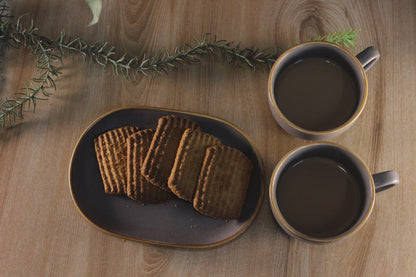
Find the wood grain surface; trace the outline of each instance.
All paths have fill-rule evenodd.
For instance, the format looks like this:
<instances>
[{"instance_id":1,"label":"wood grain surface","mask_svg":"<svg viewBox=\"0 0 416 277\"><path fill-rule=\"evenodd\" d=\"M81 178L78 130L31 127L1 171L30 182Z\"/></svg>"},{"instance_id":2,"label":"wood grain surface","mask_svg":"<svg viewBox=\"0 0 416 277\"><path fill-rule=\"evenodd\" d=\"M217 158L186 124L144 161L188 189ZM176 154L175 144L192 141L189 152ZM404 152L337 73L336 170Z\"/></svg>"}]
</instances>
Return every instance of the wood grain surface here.
<instances>
[{"instance_id":1,"label":"wood grain surface","mask_svg":"<svg viewBox=\"0 0 416 277\"><path fill-rule=\"evenodd\" d=\"M116 108L134 105L145 105L203 113L230 121L244 130L255 143L263 159L266 188L274 167L280 158L294 147L311 143L286 134L275 122L267 104L267 69L239 68L213 59L206 59L199 64L181 66L178 70L152 78L139 76L137 81L127 81L90 62L83 63L81 58L65 59L61 69L63 75L56 83L57 89L48 101L39 102L35 113L27 112L18 125L0 133L0 276L414 276L416 269L416 173L416 112L416 1L409 0L322 1L318 0L254 1L104 1L99 23L87 28L92 16L84 0L10 0L10 12L15 16L26 14L27 25L31 19L42 35L55 38L63 28L70 36L80 36L89 41L108 41L120 51L136 55L174 48L205 33L217 34L217 38L240 42L245 47L285 47L293 42L347 28L360 29L356 47L349 50L356 54L371 44L381 52L381 58L368 73L369 97L364 111L353 127L339 137L329 140L347 147L361 157L373 172L396 169L401 179L400 185L376 195L376 203L370 219L360 231L343 241L322 245L310 245L288 237L275 222L266 196L258 216L247 231L231 242L210 249L186 249L165 247L121 239L96 229L81 216L71 198L68 181L68 169L72 152L83 130L100 115ZM12 97L35 73L33 56L25 49L8 49L3 56L0 98Z\"/></svg>"}]
</instances>

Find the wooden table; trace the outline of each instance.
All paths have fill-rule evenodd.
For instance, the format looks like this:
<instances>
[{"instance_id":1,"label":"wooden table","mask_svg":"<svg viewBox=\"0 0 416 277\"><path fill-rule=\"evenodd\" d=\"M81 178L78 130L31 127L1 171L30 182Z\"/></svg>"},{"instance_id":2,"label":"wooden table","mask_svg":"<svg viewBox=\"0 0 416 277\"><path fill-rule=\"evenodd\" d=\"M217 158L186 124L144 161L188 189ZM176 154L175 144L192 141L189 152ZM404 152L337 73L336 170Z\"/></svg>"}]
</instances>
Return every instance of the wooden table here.
<instances>
[{"instance_id":1,"label":"wooden table","mask_svg":"<svg viewBox=\"0 0 416 277\"><path fill-rule=\"evenodd\" d=\"M84 1L42 0L11 1L10 12L15 16L26 14L25 26L31 19L41 35L55 38L63 28L72 37L79 36L90 42L107 41L119 51L137 55L171 49L207 32L216 34L218 38L239 42L244 47L285 47L291 43L347 28L360 29L355 49L349 49L355 54L372 44L381 52L381 60L368 72L369 96L365 111L351 129L330 141L345 146L362 158L373 172L396 169L402 179L398 186L378 194L373 212L366 225L357 233L343 241L324 245L310 245L288 237L277 225L270 210L267 194L257 217L247 231L232 241L218 247L203 249L174 248L121 239L96 229L83 218L74 205L69 189L68 172L72 151L85 128L100 115L116 108L134 105L144 105L197 112L225 119L240 127L256 144L264 164L264 184L267 189L273 168L282 156L295 147L312 143L288 135L275 123L267 103L267 69L240 68L214 59L204 59L200 64L180 66L178 70L150 78L139 75L136 81L127 81L90 61L83 63L81 58L65 59L61 68L62 76L56 82L57 90L45 101L38 101L35 113L25 111L23 120L0 134L0 276L399 276L413 276L416 271L416 181L415 169L416 159L416 95L416 5L414 0L395 1L174 1L104 1L99 23L87 28L92 16ZM18 50L10 48L3 55L0 98L11 97L35 74L34 57L24 48Z\"/></svg>"}]
</instances>

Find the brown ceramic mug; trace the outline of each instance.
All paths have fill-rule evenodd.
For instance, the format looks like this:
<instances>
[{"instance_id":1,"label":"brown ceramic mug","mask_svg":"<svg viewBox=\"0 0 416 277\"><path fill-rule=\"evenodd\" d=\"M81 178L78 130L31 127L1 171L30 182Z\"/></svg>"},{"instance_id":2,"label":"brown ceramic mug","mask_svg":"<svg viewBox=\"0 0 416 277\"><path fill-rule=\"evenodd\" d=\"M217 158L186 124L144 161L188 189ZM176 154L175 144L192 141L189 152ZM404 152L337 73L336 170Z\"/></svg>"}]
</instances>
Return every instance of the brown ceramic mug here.
<instances>
[{"instance_id":1,"label":"brown ceramic mug","mask_svg":"<svg viewBox=\"0 0 416 277\"><path fill-rule=\"evenodd\" d=\"M356 232L365 224L371 213L374 205L376 192L384 190L393 186L399 182L398 174L393 170L375 174L371 174L368 168L360 158L348 150L338 145L331 143L317 143L300 147L286 154L275 167L269 186L269 197L271 209L276 220L283 230L291 236L307 242L318 243L333 242L344 238Z\"/></svg>"},{"instance_id":2,"label":"brown ceramic mug","mask_svg":"<svg viewBox=\"0 0 416 277\"><path fill-rule=\"evenodd\" d=\"M275 119L282 128L290 134L307 140L323 140L331 138L340 134L349 128L356 120L364 109L368 94L368 86L366 72L379 58L379 53L374 47L370 47L355 56L348 51L336 45L324 42L309 42L294 46L279 56L271 70L268 82L268 98L270 108Z\"/></svg>"}]
</instances>

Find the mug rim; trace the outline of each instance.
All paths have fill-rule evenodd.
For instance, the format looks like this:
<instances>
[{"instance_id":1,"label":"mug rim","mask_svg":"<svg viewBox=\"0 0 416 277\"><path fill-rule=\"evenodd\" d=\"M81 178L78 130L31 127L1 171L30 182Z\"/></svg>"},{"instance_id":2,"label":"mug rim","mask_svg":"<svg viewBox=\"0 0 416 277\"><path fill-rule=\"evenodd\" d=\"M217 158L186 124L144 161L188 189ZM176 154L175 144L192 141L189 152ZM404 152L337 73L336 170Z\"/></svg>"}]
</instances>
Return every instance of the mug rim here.
<instances>
[{"instance_id":1,"label":"mug rim","mask_svg":"<svg viewBox=\"0 0 416 277\"><path fill-rule=\"evenodd\" d=\"M364 109L368 96L368 82L366 72L363 67L358 58L345 49L336 44L327 42L321 42L314 41L310 42L306 42L295 45L285 51L277 58L272 67L269 74L268 83L268 93L269 103L275 113L291 128L297 131L310 137L320 137L324 136L331 137L338 133L342 132L352 125L357 119L360 115ZM303 128L295 124L288 119L282 112L278 106L274 94L274 80L273 76L276 68L286 56L294 51L299 48L304 47L312 46L313 45L322 45L332 47L337 49L341 51L351 58L355 63L358 67L362 74L364 87L362 100L360 104L357 108L353 115L349 117L347 121L340 125L334 128L328 130L318 131L314 131Z\"/></svg>"},{"instance_id":2,"label":"mug rim","mask_svg":"<svg viewBox=\"0 0 416 277\"><path fill-rule=\"evenodd\" d=\"M346 148L337 144L330 142L323 143L319 142L297 147L284 155L279 161L275 167L271 176L269 187L269 200L271 209L276 221L286 233L293 237L312 243L326 243L340 240L358 231L367 221L373 209L375 201L375 184L370 170L361 158ZM357 220L355 224L344 232L335 236L320 238L310 236L298 231L289 224L281 213L277 203L276 191L277 187L277 174L285 161L297 152L306 148L314 148L321 146L330 146L350 154L359 162L369 177L371 190L371 197L369 207L360 217L359 221Z\"/></svg>"}]
</instances>

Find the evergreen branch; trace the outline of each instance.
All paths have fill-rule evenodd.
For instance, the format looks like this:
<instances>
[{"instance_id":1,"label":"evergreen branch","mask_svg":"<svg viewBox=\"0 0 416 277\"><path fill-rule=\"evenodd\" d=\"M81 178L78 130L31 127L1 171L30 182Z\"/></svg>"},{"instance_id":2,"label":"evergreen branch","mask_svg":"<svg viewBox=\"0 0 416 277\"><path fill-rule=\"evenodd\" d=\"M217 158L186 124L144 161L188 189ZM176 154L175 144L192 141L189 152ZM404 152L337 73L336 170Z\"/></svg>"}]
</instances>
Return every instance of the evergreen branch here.
<instances>
[{"instance_id":1,"label":"evergreen branch","mask_svg":"<svg viewBox=\"0 0 416 277\"><path fill-rule=\"evenodd\" d=\"M219 40L214 36L211 41L208 34L203 35L200 40L196 37L193 45L185 44L176 48L172 54L167 50L159 52L151 56L145 55L143 57L135 56L130 57L125 53L121 56L115 52L115 46L110 46L107 42L103 43L97 42L90 44L79 37L74 39L67 37L63 30L57 40L50 40L36 34L30 34L36 40L48 42L47 46L53 50L58 50L60 57L78 54L82 56L84 61L89 60L96 63L104 68L111 67L116 75L122 75L125 79L135 78L138 74L142 74L146 76L153 76L161 72L168 73L171 69L175 69L181 64L191 64L201 62L201 58L206 57L213 56L225 62L239 66L245 65L254 69L259 66L266 65L269 69L283 50L276 48L269 48L261 50L257 48L241 48L240 43L236 44L225 40ZM329 34L324 37L320 36L311 40L316 41L325 41L347 47L354 46L355 41L358 31L349 30L345 30Z\"/></svg>"},{"instance_id":2,"label":"evergreen branch","mask_svg":"<svg viewBox=\"0 0 416 277\"><path fill-rule=\"evenodd\" d=\"M15 93L14 98L10 99L6 98L0 104L0 131L15 124L16 120L23 118L24 105L27 105L28 110L32 106L34 111L36 107L37 100L45 100L52 94L47 90L51 88L56 89L55 81L61 74L55 64L57 60L61 61L61 57L56 55L45 43L46 40L40 38L35 35L36 29L32 23L27 30L21 24L22 17L19 17L15 25L8 21L6 22L0 21L0 40L10 46L18 49L21 46L28 48L36 58L35 63L39 76L31 78L29 84L24 84L23 92ZM42 98L40 94L44 96Z\"/></svg>"},{"instance_id":3,"label":"evergreen branch","mask_svg":"<svg viewBox=\"0 0 416 277\"><path fill-rule=\"evenodd\" d=\"M310 40L312 41L324 41L347 47L355 47L355 43L359 30L354 30L348 29L346 30L339 31L337 32L331 33L325 36L319 36L313 39Z\"/></svg>"},{"instance_id":4,"label":"evergreen branch","mask_svg":"<svg viewBox=\"0 0 416 277\"><path fill-rule=\"evenodd\" d=\"M51 94L48 89L56 89L55 80L62 76L55 64L62 63L64 57L71 57L75 54L83 56L84 61L90 60L104 68L111 67L114 74L123 76L127 80L135 78L140 74L147 76L154 76L162 72L166 73L182 64L188 64L199 63L203 57L216 57L220 60L238 66L247 66L254 69L260 66L266 66L270 68L283 50L275 48L260 49L256 48L242 48L239 43L230 42L225 40L219 40L206 34L200 38L194 38L193 45L185 44L176 48L172 54L168 51L162 51L150 56L146 54L142 57L137 56L119 55L113 46L100 42L90 43L78 37L73 39L68 37L63 30L57 39L52 39L39 35L32 21L27 29L22 22L25 16L20 16L14 23L7 14L7 5L0 4L0 47L24 48L29 49L31 54L35 56L35 66L39 75L30 79L21 92L15 94L13 98L5 98L0 104L0 131L15 124L16 120L23 118L24 106L31 107L35 111L37 100L46 100ZM323 36L316 37L311 41L326 41L347 47L354 46L355 41L358 31L344 30Z\"/></svg>"}]
</instances>

